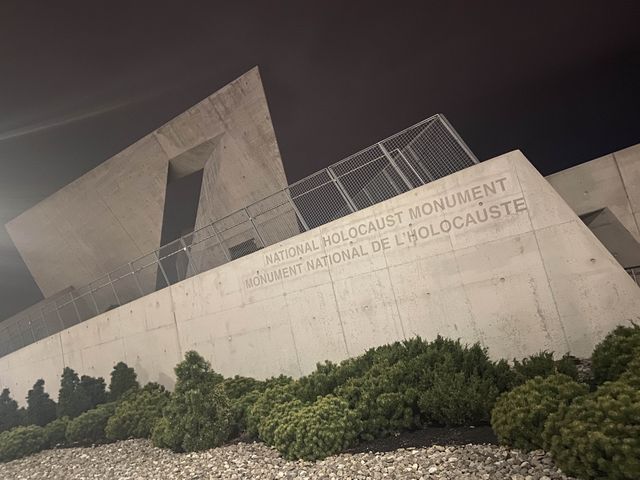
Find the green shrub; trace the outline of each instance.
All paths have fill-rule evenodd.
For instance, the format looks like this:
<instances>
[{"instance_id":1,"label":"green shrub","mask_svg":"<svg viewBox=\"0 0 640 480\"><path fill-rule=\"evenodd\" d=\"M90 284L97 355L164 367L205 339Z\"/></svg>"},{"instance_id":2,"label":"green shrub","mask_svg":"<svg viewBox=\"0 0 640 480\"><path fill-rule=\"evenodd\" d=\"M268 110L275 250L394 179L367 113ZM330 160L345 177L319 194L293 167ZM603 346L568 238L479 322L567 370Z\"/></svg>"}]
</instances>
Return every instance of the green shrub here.
<instances>
[{"instance_id":1,"label":"green shrub","mask_svg":"<svg viewBox=\"0 0 640 480\"><path fill-rule=\"evenodd\" d=\"M118 362L114 367L110 375L110 382L109 389L111 401L115 401L121 398L127 391L140 388L137 380L137 376L134 369L128 366L123 362Z\"/></svg>"},{"instance_id":2,"label":"green shrub","mask_svg":"<svg viewBox=\"0 0 640 480\"><path fill-rule=\"evenodd\" d=\"M355 443L360 428L359 421L356 413L348 408L347 402L332 395L328 395L317 399L312 405L302 406L298 400L296 406L291 405L277 416L278 424L274 430L274 441L273 445L285 458L294 459L317 460L339 452Z\"/></svg>"},{"instance_id":3,"label":"green shrub","mask_svg":"<svg viewBox=\"0 0 640 480\"><path fill-rule=\"evenodd\" d=\"M116 403L107 403L85 412L73 419L69 421L66 430L66 438L67 442L76 444L87 445L102 443L106 441L105 429L108 421L115 411Z\"/></svg>"},{"instance_id":4,"label":"green shrub","mask_svg":"<svg viewBox=\"0 0 640 480\"><path fill-rule=\"evenodd\" d=\"M37 380L32 389L28 391L27 400L26 419L28 424L43 426L53 421L56 417L56 405L55 403L44 390L44 380L42 379Z\"/></svg>"},{"instance_id":5,"label":"green shrub","mask_svg":"<svg viewBox=\"0 0 640 480\"><path fill-rule=\"evenodd\" d=\"M76 372L69 367L65 367L61 377L61 384L58 397L58 417L66 416L70 418L74 418L91 408L91 399L86 391L80 387L80 380Z\"/></svg>"},{"instance_id":6,"label":"green shrub","mask_svg":"<svg viewBox=\"0 0 640 480\"><path fill-rule=\"evenodd\" d=\"M297 383L291 380L287 381L289 382L276 384L268 388L260 394L253 404L246 413L246 430L248 434L253 437L258 437L261 422L264 421L276 405L282 404L297 399Z\"/></svg>"},{"instance_id":7,"label":"green shrub","mask_svg":"<svg viewBox=\"0 0 640 480\"><path fill-rule=\"evenodd\" d=\"M27 456L40 451L46 448L47 442L45 433L43 428L38 426L33 425L31 426L19 426L0 434L0 461L5 462Z\"/></svg>"},{"instance_id":8,"label":"green shrub","mask_svg":"<svg viewBox=\"0 0 640 480\"><path fill-rule=\"evenodd\" d=\"M619 326L611 332L596 346L592 355L592 368L594 381L596 385L600 385L607 381L612 381L617 379L626 369L630 361L640 353L640 326L633 324L630 326Z\"/></svg>"},{"instance_id":9,"label":"green shrub","mask_svg":"<svg viewBox=\"0 0 640 480\"><path fill-rule=\"evenodd\" d=\"M2 391L0 395L0 433L11 429L21 424L23 419L21 414L19 411L17 402L11 398L9 389L5 388Z\"/></svg>"},{"instance_id":10,"label":"green shrub","mask_svg":"<svg viewBox=\"0 0 640 480\"><path fill-rule=\"evenodd\" d=\"M584 479L637 480L640 476L640 389L624 379L612 382L608 382L601 386L594 392L577 399L569 406L564 406L557 412L549 417L543 433L545 447L552 455L557 464L565 473Z\"/></svg>"},{"instance_id":11,"label":"green shrub","mask_svg":"<svg viewBox=\"0 0 640 480\"><path fill-rule=\"evenodd\" d=\"M429 388L419 395L418 404L424 423L431 425L457 426L481 424L489 422L490 414L499 392L493 380L476 374L467 376L462 372L456 372L454 366L449 363L443 363L433 368L429 373L431 377Z\"/></svg>"},{"instance_id":12,"label":"green shrub","mask_svg":"<svg viewBox=\"0 0 640 480\"><path fill-rule=\"evenodd\" d=\"M221 384L230 402L231 421L230 428L230 437L234 438L246 430L247 416L250 409L261 394L267 387L267 382L263 381L259 381L248 377L235 376L234 378L225 379Z\"/></svg>"},{"instance_id":13,"label":"green shrub","mask_svg":"<svg viewBox=\"0 0 640 480\"><path fill-rule=\"evenodd\" d=\"M132 438L150 438L154 426L162 416L163 409L169 401L170 395L163 387L157 384L149 384L139 391L129 389L123 400L117 405L114 415L108 420L105 433L108 440L122 440Z\"/></svg>"},{"instance_id":14,"label":"green shrub","mask_svg":"<svg viewBox=\"0 0 640 480\"><path fill-rule=\"evenodd\" d=\"M185 360L178 364L175 370L177 379L175 388L170 400L163 412L163 417L157 422L152 434L152 440L155 446L170 448L175 451L197 451L219 446L228 438L230 426L230 411L228 398L221 383L224 378L211 370L209 363L193 350L185 354Z\"/></svg>"},{"instance_id":15,"label":"green shrub","mask_svg":"<svg viewBox=\"0 0 640 480\"><path fill-rule=\"evenodd\" d=\"M290 420L291 415L298 410L306 406L307 405L299 400L295 399L286 402L275 404L267 416L261 419L258 429L258 435L261 440L268 445L273 446L275 445L275 432L278 427L287 424Z\"/></svg>"},{"instance_id":16,"label":"green shrub","mask_svg":"<svg viewBox=\"0 0 640 480\"><path fill-rule=\"evenodd\" d=\"M499 398L492 412L491 423L493 429L501 442L526 451L542 448L543 444L542 435L545 423L550 415L556 412L561 406L570 404L575 398L588 392L587 386L576 382L564 374L556 374L546 377L536 377L511 391L504 394Z\"/></svg>"},{"instance_id":17,"label":"green shrub","mask_svg":"<svg viewBox=\"0 0 640 480\"><path fill-rule=\"evenodd\" d=\"M85 375L81 375L78 389L85 392L88 399L89 410L108 401L108 396L106 390L106 383L102 377L97 377L97 378Z\"/></svg>"},{"instance_id":18,"label":"green shrub","mask_svg":"<svg viewBox=\"0 0 640 480\"><path fill-rule=\"evenodd\" d=\"M336 389L336 395L346 400L351 408L357 411L363 422L361 440L368 440L403 430L420 428L426 425L456 424L467 423L477 424L487 421L496 396L508 388L512 381L510 369L506 362L491 362L484 348L477 344L470 347L464 346L459 342L438 337L433 342L425 342L419 338L374 349L366 353L370 357L371 366L364 374L350 378L345 384Z\"/></svg>"},{"instance_id":19,"label":"green shrub","mask_svg":"<svg viewBox=\"0 0 640 480\"><path fill-rule=\"evenodd\" d=\"M520 360L514 360L513 371L513 386L520 385L536 377L546 377L560 373L568 376L574 380L578 380L578 372L575 360L567 354L558 360L554 360L552 352L543 351Z\"/></svg>"},{"instance_id":20,"label":"green shrub","mask_svg":"<svg viewBox=\"0 0 640 480\"><path fill-rule=\"evenodd\" d=\"M46 448L54 448L61 445L65 444L66 440L66 429L69 422L69 417L62 417L51 422L44 427L46 438Z\"/></svg>"}]
</instances>

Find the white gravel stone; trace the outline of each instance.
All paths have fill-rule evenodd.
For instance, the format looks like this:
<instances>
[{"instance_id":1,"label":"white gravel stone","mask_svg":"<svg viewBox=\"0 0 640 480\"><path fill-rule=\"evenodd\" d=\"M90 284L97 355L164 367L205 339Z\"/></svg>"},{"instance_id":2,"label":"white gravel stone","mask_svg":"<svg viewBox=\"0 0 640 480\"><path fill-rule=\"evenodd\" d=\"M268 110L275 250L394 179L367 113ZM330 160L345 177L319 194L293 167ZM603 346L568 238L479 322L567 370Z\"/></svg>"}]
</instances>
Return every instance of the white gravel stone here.
<instances>
[{"instance_id":1,"label":"white gravel stone","mask_svg":"<svg viewBox=\"0 0 640 480\"><path fill-rule=\"evenodd\" d=\"M29 457L0 465L0 479L13 480L41 479L56 480L140 480L283 479L288 480L343 479L347 480L382 479L433 480L506 480L518 479L551 480L566 480L570 478L561 473L545 453L538 451L526 453L490 445L468 445L456 447L440 447L402 449L385 453L341 454L318 462L286 461L276 451L258 443L240 443L202 452L186 454L176 454L168 450L155 448L148 440L130 440L91 448L74 448L43 451Z\"/></svg>"}]
</instances>

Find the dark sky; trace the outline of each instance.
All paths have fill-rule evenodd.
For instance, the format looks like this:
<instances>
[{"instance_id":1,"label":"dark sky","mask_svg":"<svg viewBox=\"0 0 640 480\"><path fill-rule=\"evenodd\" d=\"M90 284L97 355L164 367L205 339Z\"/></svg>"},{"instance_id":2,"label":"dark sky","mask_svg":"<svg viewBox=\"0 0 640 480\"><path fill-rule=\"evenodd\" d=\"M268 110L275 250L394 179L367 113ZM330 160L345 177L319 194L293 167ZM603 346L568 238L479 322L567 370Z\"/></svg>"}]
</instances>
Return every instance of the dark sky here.
<instances>
[{"instance_id":1,"label":"dark sky","mask_svg":"<svg viewBox=\"0 0 640 480\"><path fill-rule=\"evenodd\" d=\"M285 167L291 182L435 113L444 113L481 160L519 147L544 175L633 144L640 142L640 2L636 1L381 1L172 1L0 1L0 226L256 65L260 67ZM40 299L39 292L4 229L0 227L0 319Z\"/></svg>"}]
</instances>

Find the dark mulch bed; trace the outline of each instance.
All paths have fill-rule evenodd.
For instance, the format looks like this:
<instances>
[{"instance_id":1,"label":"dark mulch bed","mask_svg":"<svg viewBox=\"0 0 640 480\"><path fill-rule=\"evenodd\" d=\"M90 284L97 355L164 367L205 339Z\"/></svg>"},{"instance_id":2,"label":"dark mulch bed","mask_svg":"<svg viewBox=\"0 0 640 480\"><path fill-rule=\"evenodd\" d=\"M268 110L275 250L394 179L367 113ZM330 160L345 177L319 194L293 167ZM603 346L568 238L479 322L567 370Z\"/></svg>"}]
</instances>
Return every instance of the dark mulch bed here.
<instances>
[{"instance_id":1,"label":"dark mulch bed","mask_svg":"<svg viewBox=\"0 0 640 480\"><path fill-rule=\"evenodd\" d=\"M428 447L434 445L462 445L471 443L476 444L497 444L498 442L494 433L489 426L480 426L478 427L433 427L417 431L400 433L384 438L376 439L370 442L362 443L350 449L346 450L346 453L379 452L387 452L395 450L399 448L411 448Z\"/></svg>"}]
</instances>

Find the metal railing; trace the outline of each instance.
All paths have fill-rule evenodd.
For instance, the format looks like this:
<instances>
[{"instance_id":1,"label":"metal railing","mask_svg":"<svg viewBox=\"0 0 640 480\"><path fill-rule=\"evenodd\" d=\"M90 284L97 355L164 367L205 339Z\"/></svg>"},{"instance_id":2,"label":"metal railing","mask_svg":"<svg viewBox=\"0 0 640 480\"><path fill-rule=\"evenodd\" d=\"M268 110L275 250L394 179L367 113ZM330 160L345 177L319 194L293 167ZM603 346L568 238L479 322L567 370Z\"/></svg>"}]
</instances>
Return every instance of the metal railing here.
<instances>
[{"instance_id":1,"label":"metal railing","mask_svg":"<svg viewBox=\"0 0 640 480\"><path fill-rule=\"evenodd\" d=\"M85 286L68 289L0 323L0 357L95 316L195 275L380 202L475 164L477 160L443 115L435 115L295 183L280 191L161 247L122 266Z\"/></svg>"},{"instance_id":2,"label":"metal railing","mask_svg":"<svg viewBox=\"0 0 640 480\"><path fill-rule=\"evenodd\" d=\"M640 266L635 267L627 268L626 269L627 273L629 274L636 283L640 288Z\"/></svg>"}]
</instances>

